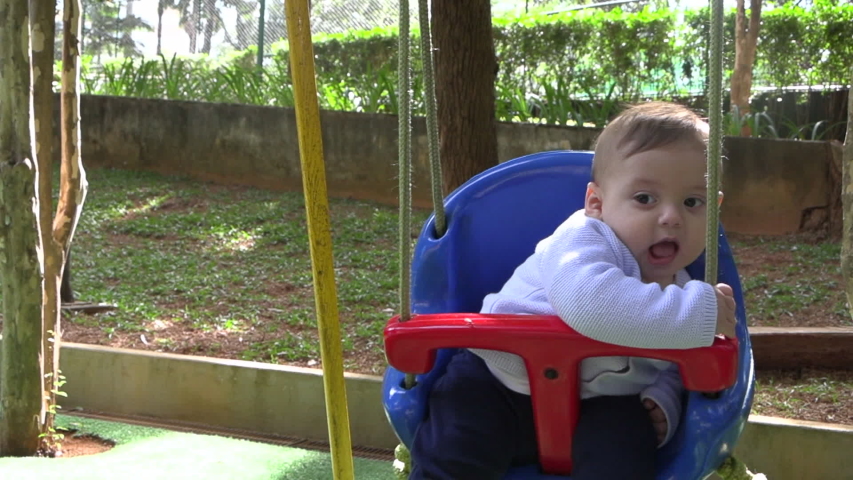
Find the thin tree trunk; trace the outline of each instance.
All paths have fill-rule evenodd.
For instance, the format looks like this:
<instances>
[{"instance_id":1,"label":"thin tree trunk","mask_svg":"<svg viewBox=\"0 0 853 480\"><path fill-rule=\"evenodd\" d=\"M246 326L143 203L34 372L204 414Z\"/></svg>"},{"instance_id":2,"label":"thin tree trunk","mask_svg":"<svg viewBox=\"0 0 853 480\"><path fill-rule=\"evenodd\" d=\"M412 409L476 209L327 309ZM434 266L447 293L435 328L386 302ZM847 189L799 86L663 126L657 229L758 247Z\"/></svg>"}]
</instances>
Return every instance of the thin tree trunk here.
<instances>
[{"instance_id":1,"label":"thin tree trunk","mask_svg":"<svg viewBox=\"0 0 853 480\"><path fill-rule=\"evenodd\" d=\"M431 8L435 53L435 72L436 94L444 194L449 193L473 176L497 164L497 141L496 137L494 84L497 68L492 35L491 8L489 0L433 0Z\"/></svg>"},{"instance_id":2,"label":"thin tree trunk","mask_svg":"<svg viewBox=\"0 0 853 480\"><path fill-rule=\"evenodd\" d=\"M76 302L73 290L71 286L72 273L71 272L71 259L70 250L66 252L66 256L63 268L63 273L61 278L60 291L60 298L61 304L68 304Z\"/></svg>"},{"instance_id":3,"label":"thin tree trunk","mask_svg":"<svg viewBox=\"0 0 853 480\"><path fill-rule=\"evenodd\" d=\"M57 393L56 383L59 377L59 356L61 337L61 309L59 287L63 280L63 269L68 276L69 270L64 268L71 237L79 215L79 207L85 198L85 176L79 158L79 98L77 90L79 79L79 45L81 10L80 0L64 0L61 88L61 119L60 132L62 146L61 150L60 191L57 213L53 220L53 226L43 234L45 248L44 263L45 281L44 300L52 315L49 320L45 317L45 338L51 343L45 367L48 400L50 406L55 406ZM45 433L51 434L55 418L55 410L48 410ZM52 449L56 446L48 442L45 448ZM47 439L53 438L48 434Z\"/></svg>"},{"instance_id":4,"label":"thin tree trunk","mask_svg":"<svg viewBox=\"0 0 853 480\"><path fill-rule=\"evenodd\" d=\"M43 280L37 176L38 166L34 157L30 58L31 52L27 0L0 0L0 75L0 188L0 266L4 319L0 381L0 455L17 456L32 456L38 451L40 429L45 417L43 398L42 288Z\"/></svg>"},{"instance_id":5,"label":"thin tree trunk","mask_svg":"<svg viewBox=\"0 0 853 480\"><path fill-rule=\"evenodd\" d=\"M190 53L196 53L197 49L197 43L200 24L201 16L200 12L201 8L201 0L193 0L193 9L191 23L190 43L189 47L190 49Z\"/></svg>"},{"instance_id":6,"label":"thin tree trunk","mask_svg":"<svg viewBox=\"0 0 853 480\"><path fill-rule=\"evenodd\" d=\"M848 308L853 318L853 91L848 91L848 112L846 136L843 151L842 167L843 173L842 186L843 224L841 263L842 274L845 281Z\"/></svg>"},{"instance_id":7,"label":"thin tree trunk","mask_svg":"<svg viewBox=\"0 0 853 480\"><path fill-rule=\"evenodd\" d=\"M132 55L132 49L133 41L131 36L131 32L125 31L122 36L121 44L125 50L124 49L123 56L128 57ZM133 0L128 0L125 9L125 18L129 19L133 17Z\"/></svg>"},{"instance_id":8,"label":"thin tree trunk","mask_svg":"<svg viewBox=\"0 0 853 480\"><path fill-rule=\"evenodd\" d=\"M87 193L87 181L81 157L80 142L81 142L79 105L80 101L79 83L80 71L79 65L80 59L79 40L81 36L81 0L65 0L62 74L61 79L61 138L62 146L59 201L52 231L54 239L60 247L63 263L68 256L73 237Z\"/></svg>"},{"instance_id":9,"label":"thin tree trunk","mask_svg":"<svg viewBox=\"0 0 853 480\"><path fill-rule=\"evenodd\" d=\"M215 23L217 20L215 2L215 0L205 0L206 5L205 12L205 17L206 19L205 24L204 41L202 49L202 53L209 54L211 49L211 44Z\"/></svg>"},{"instance_id":10,"label":"thin tree trunk","mask_svg":"<svg viewBox=\"0 0 853 480\"><path fill-rule=\"evenodd\" d=\"M58 246L53 240L51 232L52 209L53 119L53 74L56 1L52 0L29 0L32 31L32 70L36 156L38 160L39 184L40 226L44 256L44 292L42 298L42 322L44 330L42 337L44 356L43 368L44 374L45 408L47 412L41 433L50 433L54 426L54 416L51 412L51 406L55 404L54 383L58 373L58 339L52 332L58 332L58 320L60 313L60 301L57 293L61 272L61 259ZM44 437L43 450L50 451L54 449L50 435Z\"/></svg>"},{"instance_id":11,"label":"thin tree trunk","mask_svg":"<svg viewBox=\"0 0 853 480\"><path fill-rule=\"evenodd\" d=\"M162 54L161 46L162 36L162 21L165 8L165 0L158 0L158 11L157 38L157 42L156 53L158 56Z\"/></svg>"},{"instance_id":12,"label":"thin tree trunk","mask_svg":"<svg viewBox=\"0 0 853 480\"><path fill-rule=\"evenodd\" d=\"M731 79L731 90L730 95L732 112L736 107L741 116L745 115L750 112L749 98L750 98L759 29L760 29L761 0L750 0L750 16L747 23L745 8L745 0L737 0L736 26L735 37L735 64ZM751 133L745 123L741 134L747 136Z\"/></svg>"}]
</instances>

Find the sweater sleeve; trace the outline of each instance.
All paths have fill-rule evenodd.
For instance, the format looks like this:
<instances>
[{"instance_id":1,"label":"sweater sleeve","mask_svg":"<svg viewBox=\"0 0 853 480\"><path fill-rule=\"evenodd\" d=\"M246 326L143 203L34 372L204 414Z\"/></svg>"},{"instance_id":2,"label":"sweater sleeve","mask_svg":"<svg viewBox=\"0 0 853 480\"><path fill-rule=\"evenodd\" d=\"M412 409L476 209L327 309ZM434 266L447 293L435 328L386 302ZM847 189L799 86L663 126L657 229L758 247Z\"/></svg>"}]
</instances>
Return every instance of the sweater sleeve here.
<instances>
[{"instance_id":1,"label":"sweater sleeve","mask_svg":"<svg viewBox=\"0 0 853 480\"><path fill-rule=\"evenodd\" d=\"M664 413L667 421L667 432L663 442L658 446L661 447L670 441L679 425L682 408L681 394L683 389L679 371L677 365L672 365L666 370L660 372L657 380L651 385L645 388L641 393L641 400L650 399L654 401L661 409Z\"/></svg>"},{"instance_id":2,"label":"sweater sleeve","mask_svg":"<svg viewBox=\"0 0 853 480\"><path fill-rule=\"evenodd\" d=\"M550 237L536 247L539 254L538 269L545 295L556 313L571 327L585 336L608 343L641 348L672 348L685 349L711 345L716 329L717 305L713 286L701 281L689 281L682 287L671 285L663 289L656 283L642 283L637 262L611 229L602 222L584 216L580 212L571 217Z\"/></svg>"}]
</instances>

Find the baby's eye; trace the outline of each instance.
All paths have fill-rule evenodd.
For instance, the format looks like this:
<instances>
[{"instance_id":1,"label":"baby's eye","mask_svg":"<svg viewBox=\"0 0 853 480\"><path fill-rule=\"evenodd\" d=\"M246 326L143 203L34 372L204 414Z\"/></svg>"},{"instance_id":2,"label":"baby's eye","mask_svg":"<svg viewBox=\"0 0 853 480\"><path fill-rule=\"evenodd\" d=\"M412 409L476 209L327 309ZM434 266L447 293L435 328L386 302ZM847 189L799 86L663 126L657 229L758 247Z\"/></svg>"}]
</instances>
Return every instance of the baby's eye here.
<instances>
[{"instance_id":1,"label":"baby's eye","mask_svg":"<svg viewBox=\"0 0 853 480\"><path fill-rule=\"evenodd\" d=\"M704 205L705 201L702 199L695 197L689 197L691 198L687 198L684 202L685 203L683 204L689 208L701 207L700 206Z\"/></svg>"},{"instance_id":2,"label":"baby's eye","mask_svg":"<svg viewBox=\"0 0 853 480\"><path fill-rule=\"evenodd\" d=\"M633 200L641 204L646 205L655 203L655 199L652 195L645 193L639 193L633 196Z\"/></svg>"}]
</instances>

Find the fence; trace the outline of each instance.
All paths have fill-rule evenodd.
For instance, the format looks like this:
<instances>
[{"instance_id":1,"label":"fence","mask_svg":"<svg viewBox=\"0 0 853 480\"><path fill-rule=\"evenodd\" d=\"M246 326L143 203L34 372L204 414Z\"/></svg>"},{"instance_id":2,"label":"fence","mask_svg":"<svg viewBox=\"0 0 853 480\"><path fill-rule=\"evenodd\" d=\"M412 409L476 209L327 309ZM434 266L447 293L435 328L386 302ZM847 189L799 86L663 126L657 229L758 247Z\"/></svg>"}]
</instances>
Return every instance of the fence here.
<instances>
[{"instance_id":1,"label":"fence","mask_svg":"<svg viewBox=\"0 0 853 480\"><path fill-rule=\"evenodd\" d=\"M273 44L286 37L283 0L115 0L84 3L84 31L81 48L85 55L83 92L87 93L288 106L293 99L288 90L286 61L272 59ZM839 10L833 23L817 14L809 16L811 22L824 27L804 28L796 15L765 12L764 39L757 60L753 102L756 112L766 112L754 130L760 135L813 139L843 138L846 115L846 85L787 88L763 92L762 85L797 85L778 76L779 64L803 66L782 71L815 71L808 62L822 64L826 58L849 58L850 48L836 48L841 41L828 43L834 48L820 47L820 34L839 36L839 27L853 10ZM348 42L347 54L323 52L324 45L314 47L320 59L348 59L329 89L324 108L392 113L393 91L394 80L393 38L382 31L369 37L359 37L359 41L377 38L393 46L383 46L387 78L374 71L362 76L353 70L370 63L352 53L358 42ZM555 83L536 72L532 75L540 89L514 90L515 84L502 77L498 79L498 116L503 119L529 119L565 123L568 109L599 125L610 115L613 105L576 104L584 90L576 85ZM522 36L511 41L496 39L502 74L513 80L531 58L559 72L573 71L574 77L558 74L558 80L583 78L583 63L566 63L565 52L582 52L591 45L571 41L573 31L602 25L584 20L569 25L556 37L547 21L536 28L501 27ZM312 0L312 32L329 34L391 26L397 22L399 0ZM682 58L667 49L675 68L662 76L675 90L644 83L640 89L644 97L661 95L703 108L703 97L694 93L703 91L702 48L698 43L687 48L695 71L686 74ZM642 22L656 35L672 30L672 20L644 14L637 18L608 20L617 33L610 43L618 46ZM613 74L613 57L595 50L591 58L602 60L605 78L641 81L648 69L621 75ZM781 49L791 35L804 41L802 29L812 31L812 42L783 56ZM545 0L493 0L493 15L500 17L509 5L540 4ZM109 60L145 56L149 59L162 52L162 61L105 63ZM685 24L704 26L704 15L693 11ZM373 98L374 93L382 96L368 109L352 98ZM245 67L265 60L263 77ZM594 74L594 85L601 84L595 65L585 70ZM733 29L733 16L729 11L727 32ZM499 48L507 44L516 49L508 52ZM409 0L415 18L417 2ZM669 44L653 39L652 45ZM689 85L678 84L686 76ZM183 58L170 62L173 54ZM633 100L617 95L616 100ZM342 100L355 104L348 108Z\"/></svg>"},{"instance_id":2,"label":"fence","mask_svg":"<svg viewBox=\"0 0 853 480\"><path fill-rule=\"evenodd\" d=\"M92 56L96 65L113 58L138 56L206 54L216 59L261 43L264 47L260 53L268 53L272 44L287 37L283 0L114 0L101 2L83 2L83 53ZM397 24L398 0L313 0L311 8L313 33L339 33L354 29L369 29ZM61 15L57 15L57 59L61 38ZM58 1L57 9L62 12L62 0Z\"/></svg>"}]
</instances>

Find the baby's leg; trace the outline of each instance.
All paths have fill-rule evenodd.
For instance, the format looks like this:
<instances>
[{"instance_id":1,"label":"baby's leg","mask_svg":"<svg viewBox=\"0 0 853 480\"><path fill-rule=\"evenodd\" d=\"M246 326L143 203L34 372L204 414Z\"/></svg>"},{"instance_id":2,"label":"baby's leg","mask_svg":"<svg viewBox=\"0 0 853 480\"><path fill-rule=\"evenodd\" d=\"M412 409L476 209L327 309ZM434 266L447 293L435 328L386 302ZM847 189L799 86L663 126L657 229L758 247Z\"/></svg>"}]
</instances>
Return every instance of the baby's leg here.
<instances>
[{"instance_id":1,"label":"baby's leg","mask_svg":"<svg viewBox=\"0 0 853 480\"><path fill-rule=\"evenodd\" d=\"M467 350L462 350L449 363L447 373L436 382L430 394L427 415L415 435L411 451L413 465L409 480L501 479L512 465L537 462L537 448L530 397L510 391L493 376L480 358Z\"/></svg>"},{"instance_id":2,"label":"baby's leg","mask_svg":"<svg viewBox=\"0 0 853 480\"><path fill-rule=\"evenodd\" d=\"M590 398L581 402L580 418L574 436L572 452L573 462L572 480L614 480L621 479L654 480L656 471L655 460L657 445L657 438L648 413L637 395L630 396L606 396Z\"/></svg>"}]
</instances>

